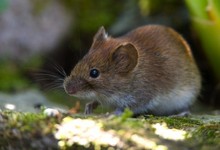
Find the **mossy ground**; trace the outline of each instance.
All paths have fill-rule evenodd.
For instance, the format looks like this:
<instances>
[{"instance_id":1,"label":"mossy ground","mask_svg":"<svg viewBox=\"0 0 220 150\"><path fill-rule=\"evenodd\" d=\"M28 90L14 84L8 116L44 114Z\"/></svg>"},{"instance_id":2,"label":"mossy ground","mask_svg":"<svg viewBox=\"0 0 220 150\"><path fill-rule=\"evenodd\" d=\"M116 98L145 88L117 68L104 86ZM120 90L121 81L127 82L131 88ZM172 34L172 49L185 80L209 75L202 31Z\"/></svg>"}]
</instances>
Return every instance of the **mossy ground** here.
<instances>
[{"instance_id":1,"label":"mossy ground","mask_svg":"<svg viewBox=\"0 0 220 150\"><path fill-rule=\"evenodd\" d=\"M101 115L97 116L93 115L89 116L79 115L67 115L61 114L56 117L48 117L42 113L38 114L14 112L8 111L2 111L0 114L0 149L81 149L142 149L165 150L170 149L175 150L190 149L195 150L199 149L210 150L216 150L220 149L220 116L204 116L206 117L192 115L187 117L166 117L144 116L136 118L130 118L131 114L128 110L121 116Z\"/></svg>"}]
</instances>

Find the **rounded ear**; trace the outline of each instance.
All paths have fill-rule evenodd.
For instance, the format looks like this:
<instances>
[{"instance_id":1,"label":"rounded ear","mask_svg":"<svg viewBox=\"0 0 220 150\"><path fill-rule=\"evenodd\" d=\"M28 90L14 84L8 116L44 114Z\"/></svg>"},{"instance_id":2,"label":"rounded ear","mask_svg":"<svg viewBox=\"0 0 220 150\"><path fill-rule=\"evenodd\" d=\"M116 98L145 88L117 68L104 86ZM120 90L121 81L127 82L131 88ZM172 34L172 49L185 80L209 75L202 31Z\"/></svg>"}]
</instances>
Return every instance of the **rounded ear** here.
<instances>
[{"instance_id":1,"label":"rounded ear","mask_svg":"<svg viewBox=\"0 0 220 150\"><path fill-rule=\"evenodd\" d=\"M95 35L93 39L95 41L102 40L106 40L108 38L108 34L106 32L104 27L102 26L101 26L98 31Z\"/></svg>"},{"instance_id":2,"label":"rounded ear","mask_svg":"<svg viewBox=\"0 0 220 150\"><path fill-rule=\"evenodd\" d=\"M121 45L114 50L112 54L112 59L114 70L119 73L127 73L133 70L133 69L137 64L138 58L138 54L137 50L133 44L129 43L126 43Z\"/></svg>"}]
</instances>

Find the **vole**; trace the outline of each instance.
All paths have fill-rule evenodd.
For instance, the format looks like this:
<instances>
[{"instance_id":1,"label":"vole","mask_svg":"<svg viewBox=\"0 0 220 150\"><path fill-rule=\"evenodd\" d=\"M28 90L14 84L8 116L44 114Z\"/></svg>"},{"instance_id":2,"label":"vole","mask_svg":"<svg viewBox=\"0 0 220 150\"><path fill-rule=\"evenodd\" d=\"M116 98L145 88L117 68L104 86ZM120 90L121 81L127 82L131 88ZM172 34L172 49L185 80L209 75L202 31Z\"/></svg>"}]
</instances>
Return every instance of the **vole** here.
<instances>
[{"instance_id":1,"label":"vole","mask_svg":"<svg viewBox=\"0 0 220 150\"><path fill-rule=\"evenodd\" d=\"M85 113L88 114L100 104L111 106L116 109L115 113L119 114L122 113L125 108L129 108L135 115L143 114L164 115L173 115L181 113L188 110L189 106L194 102L199 94L201 86L201 77L189 46L182 36L172 29L171 28L159 25L146 25L133 30L123 36L116 38L108 36L103 26L100 28L94 37L92 45L88 53L76 65L69 76L64 79L64 88L67 93L80 99L84 99L89 101L85 108Z\"/></svg>"}]
</instances>

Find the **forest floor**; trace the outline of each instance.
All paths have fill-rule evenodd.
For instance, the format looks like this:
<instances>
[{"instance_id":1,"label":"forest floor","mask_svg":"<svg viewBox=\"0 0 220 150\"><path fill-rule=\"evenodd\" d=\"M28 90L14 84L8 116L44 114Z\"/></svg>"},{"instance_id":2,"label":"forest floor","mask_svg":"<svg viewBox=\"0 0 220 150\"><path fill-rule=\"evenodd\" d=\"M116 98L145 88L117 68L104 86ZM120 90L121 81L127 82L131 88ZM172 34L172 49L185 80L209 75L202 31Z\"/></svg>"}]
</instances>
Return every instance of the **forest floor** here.
<instances>
[{"instance_id":1,"label":"forest floor","mask_svg":"<svg viewBox=\"0 0 220 150\"><path fill-rule=\"evenodd\" d=\"M77 114L73 115L67 114L57 114L53 117L49 117L43 113L24 113L12 111L0 111L0 149L8 149L12 150L23 149L96 149L94 150L106 149L110 150L117 149L134 149L169 150L167 149L174 150L220 150L220 115L190 115L186 117L165 117L145 116L141 116L137 118L131 118L132 113L127 109L121 116L105 115L92 115L88 116Z\"/></svg>"}]
</instances>

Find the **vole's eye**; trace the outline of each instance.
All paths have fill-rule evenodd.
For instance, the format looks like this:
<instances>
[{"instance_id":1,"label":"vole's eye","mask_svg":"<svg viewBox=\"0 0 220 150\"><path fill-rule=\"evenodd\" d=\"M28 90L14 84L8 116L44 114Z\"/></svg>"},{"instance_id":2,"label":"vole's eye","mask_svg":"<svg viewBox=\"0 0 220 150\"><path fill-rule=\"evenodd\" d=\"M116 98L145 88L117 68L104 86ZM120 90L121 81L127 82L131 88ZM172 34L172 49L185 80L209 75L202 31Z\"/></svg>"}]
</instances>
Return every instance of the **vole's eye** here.
<instances>
[{"instance_id":1,"label":"vole's eye","mask_svg":"<svg viewBox=\"0 0 220 150\"><path fill-rule=\"evenodd\" d=\"M99 75L100 74L98 70L96 69L91 69L90 72L90 77L95 78L97 78Z\"/></svg>"}]
</instances>

